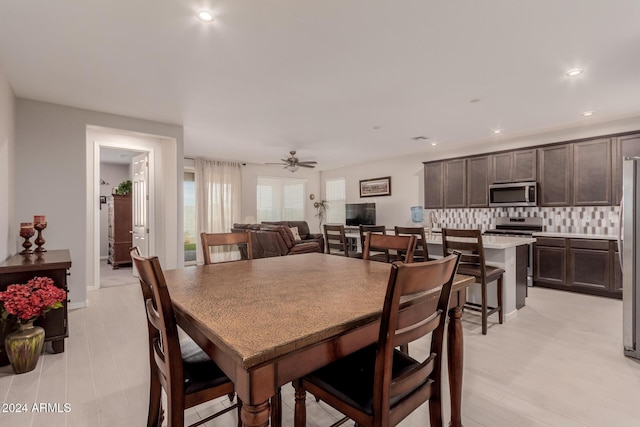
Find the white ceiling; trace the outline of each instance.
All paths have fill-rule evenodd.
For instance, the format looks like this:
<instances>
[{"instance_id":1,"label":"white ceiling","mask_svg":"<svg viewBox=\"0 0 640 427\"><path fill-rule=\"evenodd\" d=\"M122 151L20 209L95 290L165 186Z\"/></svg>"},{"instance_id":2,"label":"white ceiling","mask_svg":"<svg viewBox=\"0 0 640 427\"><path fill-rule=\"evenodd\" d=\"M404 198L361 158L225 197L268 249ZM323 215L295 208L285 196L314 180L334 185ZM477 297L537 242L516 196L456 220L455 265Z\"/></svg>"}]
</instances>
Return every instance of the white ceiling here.
<instances>
[{"instance_id":1,"label":"white ceiling","mask_svg":"<svg viewBox=\"0 0 640 427\"><path fill-rule=\"evenodd\" d=\"M0 65L18 97L184 125L185 155L261 163L277 161L294 148L302 160L318 160L320 170L389 157L416 154L424 161L437 150L491 143L523 135L640 115L640 0L461 0L457 1L391 0L164 0L93 1L79 0L0 0ZM214 23L199 22L194 13L204 6L218 14ZM586 73L573 79L564 76L566 69L581 67ZM593 109L597 114L586 119L581 112ZM430 137L425 143L411 140L415 136ZM493 128L505 129L500 136L493 135Z\"/></svg>"}]
</instances>

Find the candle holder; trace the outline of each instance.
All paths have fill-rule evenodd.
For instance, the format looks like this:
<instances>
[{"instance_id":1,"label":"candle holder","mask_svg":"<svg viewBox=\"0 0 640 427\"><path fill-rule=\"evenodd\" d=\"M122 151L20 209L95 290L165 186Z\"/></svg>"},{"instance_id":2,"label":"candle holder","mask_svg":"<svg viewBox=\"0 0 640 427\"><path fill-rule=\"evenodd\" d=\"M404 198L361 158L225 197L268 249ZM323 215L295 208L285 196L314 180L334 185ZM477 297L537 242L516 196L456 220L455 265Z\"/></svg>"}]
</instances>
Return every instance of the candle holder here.
<instances>
[{"instance_id":1,"label":"candle holder","mask_svg":"<svg viewBox=\"0 0 640 427\"><path fill-rule=\"evenodd\" d=\"M34 236L35 232L33 226L29 227L21 226L20 232L19 236L25 239L22 245L24 249L20 254L25 255L29 255L33 252L30 248L32 244L29 239Z\"/></svg>"},{"instance_id":2,"label":"candle holder","mask_svg":"<svg viewBox=\"0 0 640 427\"><path fill-rule=\"evenodd\" d=\"M34 251L34 252L39 253L45 252L47 251L43 246L45 242L44 238L42 236L42 230L46 229L47 223L45 222L41 222L39 223L35 223L34 226L35 230L37 230L38 234L34 242L35 243L37 247Z\"/></svg>"}]
</instances>

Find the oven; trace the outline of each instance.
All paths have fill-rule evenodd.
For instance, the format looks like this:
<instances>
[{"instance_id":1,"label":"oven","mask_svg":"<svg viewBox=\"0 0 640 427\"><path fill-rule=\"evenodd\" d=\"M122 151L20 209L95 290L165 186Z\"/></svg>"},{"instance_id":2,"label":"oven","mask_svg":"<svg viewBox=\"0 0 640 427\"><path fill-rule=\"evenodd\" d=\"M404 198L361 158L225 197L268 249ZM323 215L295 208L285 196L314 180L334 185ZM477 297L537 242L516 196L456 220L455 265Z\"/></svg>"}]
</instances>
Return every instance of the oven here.
<instances>
[{"instance_id":1,"label":"oven","mask_svg":"<svg viewBox=\"0 0 640 427\"><path fill-rule=\"evenodd\" d=\"M512 237L532 238L534 233L541 232L543 228L542 223L542 218L534 217L501 217L496 219L496 228L485 231L484 235L496 235ZM533 265L533 244L527 244L527 285L532 287Z\"/></svg>"}]
</instances>

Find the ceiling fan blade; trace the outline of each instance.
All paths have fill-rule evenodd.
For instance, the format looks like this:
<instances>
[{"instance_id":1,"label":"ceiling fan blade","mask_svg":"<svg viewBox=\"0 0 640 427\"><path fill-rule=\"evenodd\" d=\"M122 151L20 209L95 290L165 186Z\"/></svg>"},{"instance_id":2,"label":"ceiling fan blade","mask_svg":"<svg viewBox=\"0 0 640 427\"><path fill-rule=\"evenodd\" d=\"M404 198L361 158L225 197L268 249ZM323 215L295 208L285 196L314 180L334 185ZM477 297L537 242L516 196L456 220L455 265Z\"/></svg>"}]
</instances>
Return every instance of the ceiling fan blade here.
<instances>
[{"instance_id":1,"label":"ceiling fan blade","mask_svg":"<svg viewBox=\"0 0 640 427\"><path fill-rule=\"evenodd\" d=\"M315 161L299 161L298 164L317 164L317 162Z\"/></svg>"},{"instance_id":2,"label":"ceiling fan blade","mask_svg":"<svg viewBox=\"0 0 640 427\"><path fill-rule=\"evenodd\" d=\"M297 166L301 167L310 168L315 168L315 166L314 165L310 165L302 163L298 163Z\"/></svg>"},{"instance_id":3,"label":"ceiling fan blade","mask_svg":"<svg viewBox=\"0 0 640 427\"><path fill-rule=\"evenodd\" d=\"M287 163L265 163L265 165L282 165Z\"/></svg>"}]
</instances>

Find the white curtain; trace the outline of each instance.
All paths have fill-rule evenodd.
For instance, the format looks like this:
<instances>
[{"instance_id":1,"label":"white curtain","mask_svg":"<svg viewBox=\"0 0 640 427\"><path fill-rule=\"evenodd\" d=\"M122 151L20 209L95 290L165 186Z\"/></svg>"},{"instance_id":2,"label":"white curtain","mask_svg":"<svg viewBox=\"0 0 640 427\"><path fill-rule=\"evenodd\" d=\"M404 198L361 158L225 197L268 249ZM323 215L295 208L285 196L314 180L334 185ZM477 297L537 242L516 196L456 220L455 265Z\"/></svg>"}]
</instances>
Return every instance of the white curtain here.
<instances>
[{"instance_id":1,"label":"white curtain","mask_svg":"<svg viewBox=\"0 0 640 427\"><path fill-rule=\"evenodd\" d=\"M200 237L201 232L213 233L230 232L234 223L241 222L241 204L242 196L241 165L237 163L224 162L201 159L195 159L196 175L196 218L197 230L196 249L197 263L201 265L204 261ZM239 252L219 251L213 251L214 262L239 258Z\"/></svg>"}]
</instances>

